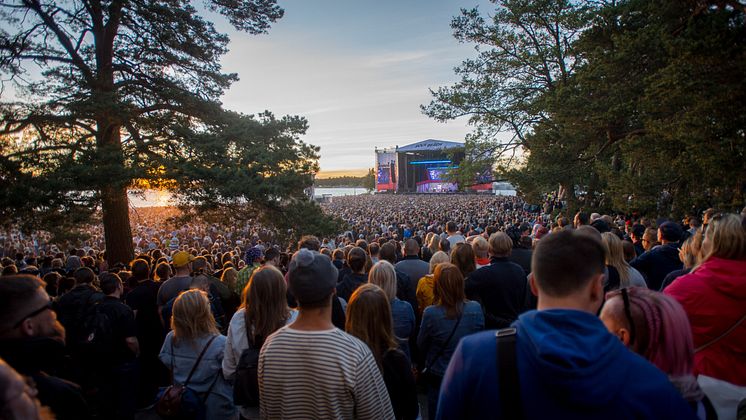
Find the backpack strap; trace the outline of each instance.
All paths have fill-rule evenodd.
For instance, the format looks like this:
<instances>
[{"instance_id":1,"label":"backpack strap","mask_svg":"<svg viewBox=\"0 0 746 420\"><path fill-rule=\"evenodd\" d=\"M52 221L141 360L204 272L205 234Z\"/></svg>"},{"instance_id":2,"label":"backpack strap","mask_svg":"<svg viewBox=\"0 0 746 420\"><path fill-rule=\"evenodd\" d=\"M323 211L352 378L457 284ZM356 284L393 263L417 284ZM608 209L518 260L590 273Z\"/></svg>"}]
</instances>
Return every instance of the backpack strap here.
<instances>
[{"instance_id":1,"label":"backpack strap","mask_svg":"<svg viewBox=\"0 0 746 420\"><path fill-rule=\"evenodd\" d=\"M170 374L171 384L174 385L174 365L175 361L174 344L174 339L175 339L172 335L170 343L171 357L171 364L170 362L171 367Z\"/></svg>"},{"instance_id":2,"label":"backpack strap","mask_svg":"<svg viewBox=\"0 0 746 420\"><path fill-rule=\"evenodd\" d=\"M520 392L520 385L517 364L517 354L516 350L517 338L517 329L512 327L496 331L497 373L501 418L508 419L524 419L524 414L522 408L522 402Z\"/></svg>"},{"instance_id":3,"label":"backpack strap","mask_svg":"<svg viewBox=\"0 0 746 420\"><path fill-rule=\"evenodd\" d=\"M263 345L264 341L264 337L257 335L253 334L253 329L249 322L248 311L249 310L245 309L244 319L245 325L245 329L247 341L249 347L247 348L260 349Z\"/></svg>"},{"instance_id":4,"label":"backpack strap","mask_svg":"<svg viewBox=\"0 0 746 420\"><path fill-rule=\"evenodd\" d=\"M186 387L190 381L198 366L204 355L211 344L217 337L217 335L215 335L211 337L211 338L203 348L191 370L188 376L183 384Z\"/></svg>"}]
</instances>

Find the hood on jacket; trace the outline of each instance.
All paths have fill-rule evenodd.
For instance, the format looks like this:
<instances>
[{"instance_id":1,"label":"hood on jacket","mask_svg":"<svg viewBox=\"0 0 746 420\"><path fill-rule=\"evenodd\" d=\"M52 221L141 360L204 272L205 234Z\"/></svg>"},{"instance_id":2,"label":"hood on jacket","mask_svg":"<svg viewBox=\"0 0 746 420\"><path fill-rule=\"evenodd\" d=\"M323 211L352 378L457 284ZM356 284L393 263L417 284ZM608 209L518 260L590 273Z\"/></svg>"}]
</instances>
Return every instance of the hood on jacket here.
<instances>
[{"instance_id":1,"label":"hood on jacket","mask_svg":"<svg viewBox=\"0 0 746 420\"><path fill-rule=\"evenodd\" d=\"M544 389L545 395L552 395L571 406L598 407L608 405L622 389L626 381L620 379L628 376L622 363L617 363L624 352L628 351L617 337L609 333L601 321L594 315L581 311L561 309L551 309L523 313L515 324L518 330L518 351L527 356L525 369L535 373L529 376L537 379L537 386Z\"/></svg>"},{"instance_id":2,"label":"hood on jacket","mask_svg":"<svg viewBox=\"0 0 746 420\"><path fill-rule=\"evenodd\" d=\"M688 275L702 278L708 280L707 285L711 287L716 291L730 298L741 299L746 299L746 261L726 259L714 257L711 257L697 269ZM710 281L710 279L716 279L716 281Z\"/></svg>"}]
</instances>

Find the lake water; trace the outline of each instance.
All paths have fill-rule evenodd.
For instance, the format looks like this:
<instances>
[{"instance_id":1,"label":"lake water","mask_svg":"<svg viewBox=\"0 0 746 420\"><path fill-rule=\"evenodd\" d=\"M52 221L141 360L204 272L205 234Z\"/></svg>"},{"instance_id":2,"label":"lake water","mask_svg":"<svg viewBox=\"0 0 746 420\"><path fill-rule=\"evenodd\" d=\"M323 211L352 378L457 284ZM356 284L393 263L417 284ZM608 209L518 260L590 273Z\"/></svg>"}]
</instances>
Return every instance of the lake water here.
<instances>
[{"instance_id":1,"label":"lake water","mask_svg":"<svg viewBox=\"0 0 746 420\"><path fill-rule=\"evenodd\" d=\"M333 197L364 194L368 192L368 190L364 188L346 188L324 187L319 187L314 189L314 197L321 197L324 195L330 195Z\"/></svg>"},{"instance_id":2,"label":"lake water","mask_svg":"<svg viewBox=\"0 0 746 420\"><path fill-rule=\"evenodd\" d=\"M175 204L172 200L171 196L167 191L149 190L141 194L129 193L130 205L137 208L142 207L151 207L170 206ZM330 195L334 197L366 194L368 191L364 188L326 188L320 187L315 189L314 193L315 197L321 197L325 195ZM516 195L516 190L497 190L496 193L500 195L512 196Z\"/></svg>"},{"instance_id":3,"label":"lake water","mask_svg":"<svg viewBox=\"0 0 746 420\"><path fill-rule=\"evenodd\" d=\"M130 205L137 208L144 207L151 207L170 206L175 204L172 200L172 196L167 191L149 190L141 194L137 194L133 192L128 193L129 197ZM367 193L366 188L315 188L315 197L322 197L323 195L330 194L334 197L352 195L358 195Z\"/></svg>"},{"instance_id":4,"label":"lake water","mask_svg":"<svg viewBox=\"0 0 746 420\"><path fill-rule=\"evenodd\" d=\"M515 196L516 194L516 190L512 189L505 189L503 190L496 190L493 192L497 195L510 196Z\"/></svg>"},{"instance_id":5,"label":"lake water","mask_svg":"<svg viewBox=\"0 0 746 420\"><path fill-rule=\"evenodd\" d=\"M154 190L148 190L141 194L137 194L133 192L128 193L130 205L137 208L142 207L158 207L176 205L172 201L172 197L170 193L166 191Z\"/></svg>"}]
</instances>

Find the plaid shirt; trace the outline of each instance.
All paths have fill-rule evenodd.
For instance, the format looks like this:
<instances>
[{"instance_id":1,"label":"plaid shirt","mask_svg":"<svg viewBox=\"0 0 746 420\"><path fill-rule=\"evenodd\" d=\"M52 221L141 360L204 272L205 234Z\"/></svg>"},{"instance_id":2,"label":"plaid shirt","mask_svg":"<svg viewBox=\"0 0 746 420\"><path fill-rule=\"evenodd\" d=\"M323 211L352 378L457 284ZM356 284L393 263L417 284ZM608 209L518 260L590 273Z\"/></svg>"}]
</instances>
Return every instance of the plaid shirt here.
<instances>
[{"instance_id":1,"label":"plaid shirt","mask_svg":"<svg viewBox=\"0 0 746 420\"><path fill-rule=\"evenodd\" d=\"M243 268L238 272L237 276L237 280L235 286L235 292L239 295L237 296L242 296L243 289L245 288L248 283L251 276L254 270L260 266L257 264L251 264L253 265L248 265Z\"/></svg>"}]
</instances>

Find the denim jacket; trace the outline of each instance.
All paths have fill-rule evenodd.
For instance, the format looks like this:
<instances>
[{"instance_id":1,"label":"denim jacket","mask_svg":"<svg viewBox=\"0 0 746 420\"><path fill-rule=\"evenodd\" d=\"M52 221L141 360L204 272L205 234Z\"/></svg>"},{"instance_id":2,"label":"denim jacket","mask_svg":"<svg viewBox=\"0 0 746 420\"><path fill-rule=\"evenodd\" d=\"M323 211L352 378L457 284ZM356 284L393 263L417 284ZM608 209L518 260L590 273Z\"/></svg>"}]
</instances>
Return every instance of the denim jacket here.
<instances>
[{"instance_id":1,"label":"denim jacket","mask_svg":"<svg viewBox=\"0 0 746 420\"><path fill-rule=\"evenodd\" d=\"M411 361L411 357L409 345L409 338L413 335L415 327L415 318L413 309L409 303L394 297L391 302L391 309L393 321L393 330L399 344L399 347L403 352Z\"/></svg>"},{"instance_id":2,"label":"denim jacket","mask_svg":"<svg viewBox=\"0 0 746 420\"><path fill-rule=\"evenodd\" d=\"M417 342L420 351L426 355L426 366L430 366L430 371L437 375L443 375L460 339L465 336L481 331L484 327L484 317L481 306L475 301L466 301L462 308L462 317L458 327L448 343L446 341L457 322L457 318L451 319L447 318L445 308L439 305L428 306L424 311ZM441 352L441 348L446 345L445 350ZM442 354L436 360L438 353Z\"/></svg>"},{"instance_id":3,"label":"denim jacket","mask_svg":"<svg viewBox=\"0 0 746 420\"><path fill-rule=\"evenodd\" d=\"M222 335L218 335L205 353L188 386L198 393L210 392L205 401L207 409L207 418L236 419L237 411L233 403L232 386L223 378L222 367L226 338ZM188 342L176 340L173 346L173 356L171 344L173 337L173 330L166 337L159 357L162 363L170 370L173 359L174 371L174 382L183 383L194 365L200 353L211 337L208 335Z\"/></svg>"}]
</instances>

